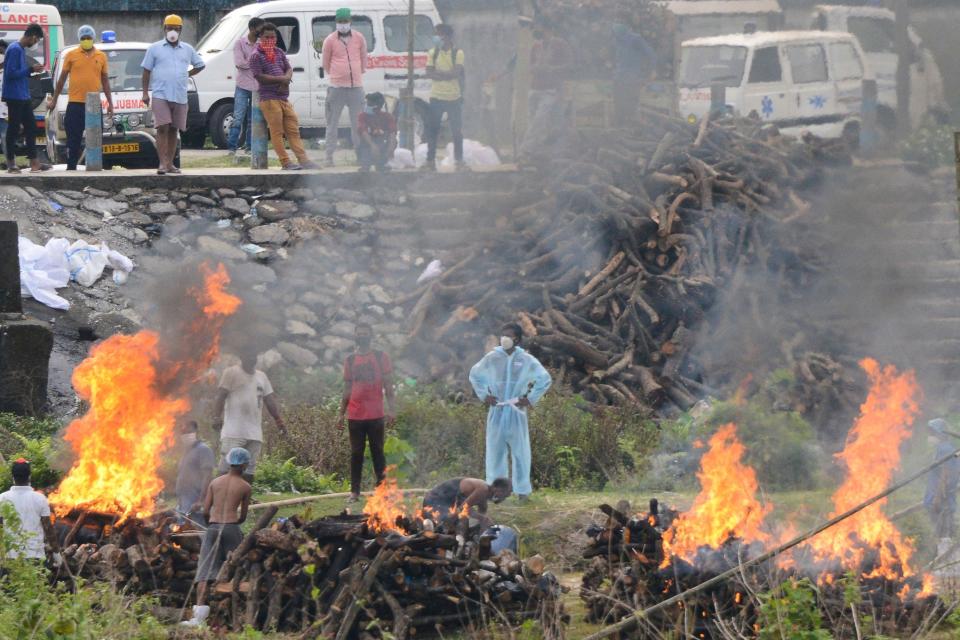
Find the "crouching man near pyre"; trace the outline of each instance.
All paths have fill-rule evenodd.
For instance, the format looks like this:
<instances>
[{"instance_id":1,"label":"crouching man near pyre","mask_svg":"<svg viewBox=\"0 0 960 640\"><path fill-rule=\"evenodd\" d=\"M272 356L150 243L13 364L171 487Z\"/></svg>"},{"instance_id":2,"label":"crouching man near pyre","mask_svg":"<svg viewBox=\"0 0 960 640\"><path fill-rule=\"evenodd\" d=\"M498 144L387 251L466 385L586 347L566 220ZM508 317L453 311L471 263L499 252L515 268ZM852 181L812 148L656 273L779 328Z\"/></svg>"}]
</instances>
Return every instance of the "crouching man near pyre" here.
<instances>
[{"instance_id":1,"label":"crouching man near pyre","mask_svg":"<svg viewBox=\"0 0 960 640\"><path fill-rule=\"evenodd\" d=\"M486 428L486 477L488 484L508 475L508 447L512 465L513 488L521 502L525 502L533 490L530 479L531 453L527 412L548 390L552 382L551 376L538 360L520 347L523 335L521 327L514 323L507 323L501 329L500 345L485 355L470 371L469 379L476 394L489 407Z\"/></svg>"},{"instance_id":2,"label":"crouching man near pyre","mask_svg":"<svg viewBox=\"0 0 960 640\"><path fill-rule=\"evenodd\" d=\"M52 553L52 565L59 566L62 562L59 545L51 520L51 512L47 498L41 493L32 489L30 484L31 466L27 460L20 458L13 462L11 468L14 485L7 491L0 494L0 503L8 503L13 506L19 520L18 532L21 536L15 547L8 551L8 557L42 562L45 558L44 540L50 546ZM0 525L9 526L13 524L4 522L0 512Z\"/></svg>"},{"instance_id":3,"label":"crouching man near pyre","mask_svg":"<svg viewBox=\"0 0 960 640\"><path fill-rule=\"evenodd\" d=\"M453 528L465 509L467 517L478 518L483 527L490 526L490 520L486 515L489 502L500 503L512 494L512 485L509 478L499 477L489 484L479 479L458 477L446 481L436 486L425 494L422 505L423 517L433 520L435 524Z\"/></svg>"},{"instance_id":4,"label":"crouching man near pyre","mask_svg":"<svg viewBox=\"0 0 960 640\"><path fill-rule=\"evenodd\" d=\"M203 537L195 582L197 586L197 604L193 609L193 617L181 624L188 626L200 626L209 615L210 609L206 602L209 582L215 580L229 553L238 547L243 537L240 526L246 519L251 497L251 486L243 477L250 458L249 452L242 448L232 448L225 459L230 466L229 473L212 480L204 497L203 510L205 520L210 523Z\"/></svg>"}]
</instances>

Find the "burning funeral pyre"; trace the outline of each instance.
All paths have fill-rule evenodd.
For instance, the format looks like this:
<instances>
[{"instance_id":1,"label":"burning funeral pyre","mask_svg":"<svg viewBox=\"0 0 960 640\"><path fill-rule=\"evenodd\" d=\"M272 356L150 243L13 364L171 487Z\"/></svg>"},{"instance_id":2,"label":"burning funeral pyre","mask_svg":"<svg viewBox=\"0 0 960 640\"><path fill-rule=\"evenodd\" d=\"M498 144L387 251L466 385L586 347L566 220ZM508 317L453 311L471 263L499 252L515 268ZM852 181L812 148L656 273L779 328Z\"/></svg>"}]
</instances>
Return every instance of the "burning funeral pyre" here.
<instances>
[{"instance_id":1,"label":"burning funeral pyre","mask_svg":"<svg viewBox=\"0 0 960 640\"><path fill-rule=\"evenodd\" d=\"M539 619L546 638L562 638L564 615L558 598L562 588L537 555L523 563L510 549L491 553L492 539L464 514L453 514L449 524L434 525L419 514L408 514L395 481L381 483L362 515L342 515L306 522L297 518L274 520L278 507L269 507L222 568L211 601L211 624L237 629L247 625L264 629L305 631L307 636L345 637L362 627L368 637L405 638L420 629ZM144 330L132 336L115 335L93 348L88 359L76 368L73 381L79 395L90 405L86 414L69 425L65 436L77 459L50 499L56 513L66 567L61 579L85 578L109 583L128 592L155 596L162 606L183 610L192 596L201 542L196 531L183 531L174 512L157 512L156 499L164 485L158 474L163 453L172 446L176 420L190 409L188 387L202 377L218 355L222 323L242 302L225 290L230 278L221 264L215 269L201 265L202 284L191 288L179 321L159 333Z\"/></svg>"},{"instance_id":2,"label":"burning funeral pyre","mask_svg":"<svg viewBox=\"0 0 960 640\"><path fill-rule=\"evenodd\" d=\"M522 561L509 549L491 553L492 536L460 517L454 531L436 530L417 513L408 514L395 483L387 481L367 503L366 514L330 516L307 522L299 518L276 519L277 507L268 507L222 568L210 599L211 625L238 630L248 625L257 629L304 632L304 637L351 637L356 629L364 629L369 638L387 637L402 639L439 627L484 626L490 623L518 623L525 619L537 619L547 639L562 638L566 618L559 598L562 588L538 555ZM114 583L117 588L158 597L162 606L183 610L191 593L201 542L195 532L180 530L173 513L161 513L143 520L132 518L110 530L88 517L85 526L71 530L64 556L73 575ZM381 510L388 503L396 509Z\"/></svg>"},{"instance_id":3,"label":"burning funeral pyre","mask_svg":"<svg viewBox=\"0 0 960 640\"><path fill-rule=\"evenodd\" d=\"M635 611L655 607L640 623L640 629L654 637L665 630L680 630L689 637L711 638L752 636L763 615L757 595L783 584L809 584L824 619L830 621L836 637L855 635L860 615L869 615L879 634L894 634L898 631L931 628L948 609L932 592L932 576L918 574L911 564L913 545L881 510L886 501L881 499L807 540L790 552L756 565L661 609L656 605L752 559L796 536L793 527L776 532L766 520L775 505L761 500L754 470L743 462L744 448L737 438L736 426L730 423L717 430L709 440L697 474L701 489L689 510L679 516L653 502L648 513L631 516L628 502L615 507L601 506L607 520L587 531L592 540L584 555L592 560L584 575L581 590L590 621L608 623L627 617ZM918 408L919 391L912 372L902 373L867 358L861 364L871 383L870 391L837 459L845 465L845 478L833 496L834 518L887 489L900 462L899 446L907 439Z\"/></svg>"}]
</instances>

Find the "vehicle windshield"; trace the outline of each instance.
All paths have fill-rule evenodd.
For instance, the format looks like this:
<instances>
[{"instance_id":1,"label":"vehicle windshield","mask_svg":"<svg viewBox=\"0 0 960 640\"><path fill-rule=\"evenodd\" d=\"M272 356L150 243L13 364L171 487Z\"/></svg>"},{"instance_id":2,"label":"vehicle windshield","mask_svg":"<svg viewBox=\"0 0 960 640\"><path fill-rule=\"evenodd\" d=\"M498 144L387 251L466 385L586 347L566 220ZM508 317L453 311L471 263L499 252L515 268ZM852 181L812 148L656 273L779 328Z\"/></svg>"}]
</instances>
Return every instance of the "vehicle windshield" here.
<instances>
[{"instance_id":1,"label":"vehicle windshield","mask_svg":"<svg viewBox=\"0 0 960 640\"><path fill-rule=\"evenodd\" d=\"M232 13L222 19L201 39L196 48L199 53L216 53L231 48L240 34L246 31L250 15L243 15Z\"/></svg>"},{"instance_id":2,"label":"vehicle windshield","mask_svg":"<svg viewBox=\"0 0 960 640\"><path fill-rule=\"evenodd\" d=\"M104 51L108 59L108 71L111 90L115 92L126 91L142 91L142 69L141 65L146 51L142 49L113 49ZM68 75L64 88L64 94L68 91L70 79ZM62 65L62 58L60 64Z\"/></svg>"},{"instance_id":3,"label":"vehicle windshield","mask_svg":"<svg viewBox=\"0 0 960 640\"><path fill-rule=\"evenodd\" d=\"M686 46L682 48L681 86L694 88L701 87L708 87L716 83L729 87L739 86L742 80L747 53L747 47L727 45L717 45L713 46Z\"/></svg>"}]
</instances>

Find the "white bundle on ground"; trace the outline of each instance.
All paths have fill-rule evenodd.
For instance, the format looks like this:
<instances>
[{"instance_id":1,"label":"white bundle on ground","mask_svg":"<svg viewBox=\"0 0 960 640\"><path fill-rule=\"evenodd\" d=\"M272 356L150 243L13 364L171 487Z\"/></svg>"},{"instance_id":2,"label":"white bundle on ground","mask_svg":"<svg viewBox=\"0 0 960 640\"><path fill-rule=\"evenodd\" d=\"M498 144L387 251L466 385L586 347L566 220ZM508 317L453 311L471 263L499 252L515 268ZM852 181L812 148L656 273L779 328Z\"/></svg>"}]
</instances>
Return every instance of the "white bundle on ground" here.
<instances>
[{"instance_id":1,"label":"white bundle on ground","mask_svg":"<svg viewBox=\"0 0 960 640\"><path fill-rule=\"evenodd\" d=\"M470 167L496 166L501 164L499 157L494 149L477 141L469 139L464 139L464 162ZM454 152L452 143L448 143L445 150L446 155L440 163L441 167L454 167Z\"/></svg>"},{"instance_id":2,"label":"white bundle on ground","mask_svg":"<svg viewBox=\"0 0 960 640\"><path fill-rule=\"evenodd\" d=\"M56 289L65 287L71 279L86 287L92 286L100 277L107 266L114 270L114 282L123 283L126 275L133 270L134 264L127 256L109 248L106 243L91 245L81 239L70 244L65 238L51 238L43 247L21 236L18 240L22 295L29 296L54 309L69 309L70 303L56 293Z\"/></svg>"}]
</instances>

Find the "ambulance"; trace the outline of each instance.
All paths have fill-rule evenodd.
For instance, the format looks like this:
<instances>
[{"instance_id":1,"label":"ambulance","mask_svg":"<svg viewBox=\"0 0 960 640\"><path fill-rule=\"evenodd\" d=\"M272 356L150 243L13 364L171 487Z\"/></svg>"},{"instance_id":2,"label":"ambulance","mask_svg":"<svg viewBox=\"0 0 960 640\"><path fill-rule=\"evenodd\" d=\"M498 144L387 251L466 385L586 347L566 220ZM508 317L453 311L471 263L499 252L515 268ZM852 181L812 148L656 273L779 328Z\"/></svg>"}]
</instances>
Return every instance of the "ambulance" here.
<instances>
[{"instance_id":1,"label":"ambulance","mask_svg":"<svg viewBox=\"0 0 960 640\"><path fill-rule=\"evenodd\" d=\"M46 144L45 118L46 114L45 99L47 93L52 93L53 87L50 74L51 65L64 44L63 24L58 9L50 5L26 3L0 3L0 38L9 44L20 39L30 24L38 24L43 28L44 38L34 49L27 50L28 64L40 64L44 66L44 72L32 74L29 83L31 97L37 123L37 138L34 142L43 150Z\"/></svg>"},{"instance_id":2,"label":"ambulance","mask_svg":"<svg viewBox=\"0 0 960 640\"><path fill-rule=\"evenodd\" d=\"M248 20L258 16L278 27L278 45L285 50L294 72L289 98L299 118L301 128L316 134L327 126L324 107L328 83L322 67L322 44L325 37L335 30L335 11L343 5L352 9L352 28L363 34L368 46L368 68L363 79L364 92L380 92L395 98L406 85L408 0L356 0L346 3L341 0L275 0L243 6L227 14L205 35L196 48L206 64L204 71L193 78L196 83L201 117L198 123L189 122L191 138L199 132L209 134L215 146L225 148L232 118L236 73L232 50L236 41L248 33ZM415 53L415 91L418 127L422 127L431 84L425 75L427 52L432 46L435 25L441 21L433 0L418 0L415 5L414 49ZM349 126L349 115L345 109L339 126Z\"/></svg>"}]
</instances>

